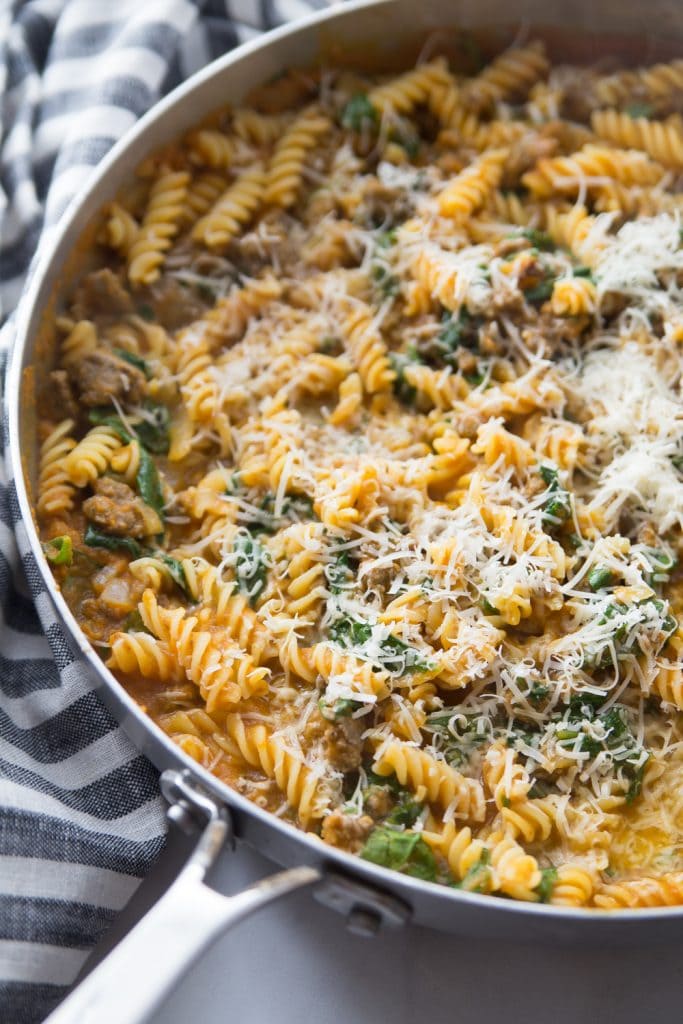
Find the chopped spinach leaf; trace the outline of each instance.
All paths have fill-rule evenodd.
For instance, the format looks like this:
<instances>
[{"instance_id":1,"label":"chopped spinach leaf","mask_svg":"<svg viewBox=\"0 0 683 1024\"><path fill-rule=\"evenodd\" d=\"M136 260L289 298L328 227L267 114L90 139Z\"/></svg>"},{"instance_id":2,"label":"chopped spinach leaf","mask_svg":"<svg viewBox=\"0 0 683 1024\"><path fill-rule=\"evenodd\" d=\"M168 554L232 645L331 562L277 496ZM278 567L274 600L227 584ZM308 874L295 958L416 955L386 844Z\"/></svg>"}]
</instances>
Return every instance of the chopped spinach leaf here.
<instances>
[{"instance_id":1,"label":"chopped spinach leaf","mask_svg":"<svg viewBox=\"0 0 683 1024\"><path fill-rule=\"evenodd\" d=\"M91 424L107 426L116 431L123 443L129 443L134 439L133 436L123 423L120 417L111 411L111 407L97 407L89 410L88 417Z\"/></svg>"},{"instance_id":2,"label":"chopped spinach leaf","mask_svg":"<svg viewBox=\"0 0 683 1024\"><path fill-rule=\"evenodd\" d=\"M436 861L431 850L419 833L399 831L389 827L377 826L371 833L360 854L362 858L371 862L403 873L413 877L428 881L436 881Z\"/></svg>"},{"instance_id":3,"label":"chopped spinach leaf","mask_svg":"<svg viewBox=\"0 0 683 1024\"><path fill-rule=\"evenodd\" d=\"M552 294L556 276L549 270L545 270L543 276L534 284L523 290L525 298L528 302L535 305L539 305L549 300Z\"/></svg>"},{"instance_id":4,"label":"chopped spinach leaf","mask_svg":"<svg viewBox=\"0 0 683 1024\"><path fill-rule=\"evenodd\" d=\"M644 548L643 553L650 569L644 575L646 582L651 586L668 582L672 573L675 569L677 565L677 558L670 552L662 549L648 548Z\"/></svg>"},{"instance_id":5,"label":"chopped spinach leaf","mask_svg":"<svg viewBox=\"0 0 683 1024\"><path fill-rule=\"evenodd\" d=\"M164 499L160 479L154 461L145 448L140 444L140 463L136 479L137 489L143 501L157 512L163 522Z\"/></svg>"},{"instance_id":6,"label":"chopped spinach leaf","mask_svg":"<svg viewBox=\"0 0 683 1024\"><path fill-rule=\"evenodd\" d=\"M147 400L143 406L149 415L134 423L135 432L141 444L153 454L167 454L169 447L170 413L167 406Z\"/></svg>"},{"instance_id":7,"label":"chopped spinach leaf","mask_svg":"<svg viewBox=\"0 0 683 1024\"><path fill-rule=\"evenodd\" d=\"M335 560L327 564L324 570L330 591L334 594L338 594L349 588L353 582L353 574L349 552L343 551L336 555Z\"/></svg>"},{"instance_id":8,"label":"chopped spinach leaf","mask_svg":"<svg viewBox=\"0 0 683 1024\"><path fill-rule=\"evenodd\" d=\"M380 668L401 676L409 673L427 671L433 666L424 659L418 650L391 634L386 635L380 626L380 634L372 645L372 656L366 659ZM330 640L344 648L353 650L359 657L363 657L363 648L373 637L373 633L379 628L344 615L331 624L329 631Z\"/></svg>"},{"instance_id":9,"label":"chopped spinach leaf","mask_svg":"<svg viewBox=\"0 0 683 1024\"><path fill-rule=\"evenodd\" d=\"M551 466L543 465L538 470L548 489L548 495L544 505L543 526L548 532L552 532L573 516L571 493L560 485L558 470Z\"/></svg>"},{"instance_id":10,"label":"chopped spinach leaf","mask_svg":"<svg viewBox=\"0 0 683 1024\"><path fill-rule=\"evenodd\" d=\"M331 705L326 703L323 697L318 702L318 707L323 718L332 721L345 717L349 717L362 706L361 702L348 699L338 699Z\"/></svg>"},{"instance_id":11,"label":"chopped spinach leaf","mask_svg":"<svg viewBox=\"0 0 683 1024\"><path fill-rule=\"evenodd\" d=\"M234 568L239 590L248 597L250 604L254 605L264 590L266 585L269 562L267 551L254 536L246 532L237 534L234 541L235 564Z\"/></svg>"},{"instance_id":12,"label":"chopped spinach leaf","mask_svg":"<svg viewBox=\"0 0 683 1024\"><path fill-rule=\"evenodd\" d=\"M140 317L148 322L152 322L156 320L155 312L152 306L147 303L140 303L137 308L137 312Z\"/></svg>"},{"instance_id":13,"label":"chopped spinach leaf","mask_svg":"<svg viewBox=\"0 0 683 1024\"><path fill-rule=\"evenodd\" d=\"M539 897L542 903L546 903L550 900L557 878L557 869L553 867L542 869L541 874L541 880L535 890Z\"/></svg>"},{"instance_id":14,"label":"chopped spinach leaf","mask_svg":"<svg viewBox=\"0 0 683 1024\"><path fill-rule=\"evenodd\" d=\"M145 625L138 609L135 609L129 613L123 623L123 631L128 632L150 632Z\"/></svg>"},{"instance_id":15,"label":"chopped spinach leaf","mask_svg":"<svg viewBox=\"0 0 683 1024\"><path fill-rule=\"evenodd\" d=\"M490 866L491 856L490 850L485 847L479 858L468 870L460 882L453 886L468 892L480 893L488 891L491 875L491 870Z\"/></svg>"},{"instance_id":16,"label":"chopped spinach leaf","mask_svg":"<svg viewBox=\"0 0 683 1024\"><path fill-rule=\"evenodd\" d=\"M390 267L383 261L376 260L372 262L371 275L372 279L382 296L387 297L393 297L397 295L400 287L400 279L392 273Z\"/></svg>"},{"instance_id":17,"label":"chopped spinach leaf","mask_svg":"<svg viewBox=\"0 0 683 1024\"><path fill-rule=\"evenodd\" d=\"M164 454L168 451L169 441L170 414L167 407L147 400L144 407L150 415L144 418L131 417L136 421L130 423L130 431L119 416L114 413L110 407L90 409L89 419L92 424L109 426L116 431L123 442L128 443L135 439L139 440L140 444L155 454Z\"/></svg>"},{"instance_id":18,"label":"chopped spinach leaf","mask_svg":"<svg viewBox=\"0 0 683 1024\"><path fill-rule=\"evenodd\" d=\"M177 559L163 552L156 552L154 556L164 563L168 569L171 577L178 587L190 596L185 572L181 562Z\"/></svg>"},{"instance_id":19,"label":"chopped spinach leaf","mask_svg":"<svg viewBox=\"0 0 683 1024\"><path fill-rule=\"evenodd\" d=\"M642 786L647 761L637 768L627 765L625 770L626 778L631 781L625 795L626 803L630 804L641 794Z\"/></svg>"},{"instance_id":20,"label":"chopped spinach leaf","mask_svg":"<svg viewBox=\"0 0 683 1024\"><path fill-rule=\"evenodd\" d=\"M394 393L401 402L407 405L413 405L417 396L417 390L406 380L405 371L408 366L413 365L420 361L416 358L412 358L411 354L394 352L389 354L389 358L392 368L396 375L393 384Z\"/></svg>"},{"instance_id":21,"label":"chopped spinach leaf","mask_svg":"<svg viewBox=\"0 0 683 1024\"><path fill-rule=\"evenodd\" d=\"M117 348L112 351L121 359L140 370L149 378L151 374L148 365L144 359L135 353L122 349Z\"/></svg>"},{"instance_id":22,"label":"chopped spinach leaf","mask_svg":"<svg viewBox=\"0 0 683 1024\"><path fill-rule=\"evenodd\" d=\"M403 826L411 829L420 816L423 810L423 805L415 801L410 793L406 791L402 791L399 795L397 802L385 820L385 824L392 825Z\"/></svg>"},{"instance_id":23,"label":"chopped spinach leaf","mask_svg":"<svg viewBox=\"0 0 683 1024\"><path fill-rule=\"evenodd\" d=\"M143 547L134 539L130 537L112 535L101 532L89 524L85 530L84 539L85 544L90 547L99 547L113 551L118 550L123 550L128 552L134 559L140 558L144 552Z\"/></svg>"},{"instance_id":24,"label":"chopped spinach leaf","mask_svg":"<svg viewBox=\"0 0 683 1024\"><path fill-rule=\"evenodd\" d=\"M550 235L546 232L535 228L528 227L520 230L519 235L531 242L532 246L540 251L551 252L555 251L557 247Z\"/></svg>"},{"instance_id":25,"label":"chopped spinach leaf","mask_svg":"<svg viewBox=\"0 0 683 1024\"><path fill-rule=\"evenodd\" d=\"M529 691L527 696L531 703L536 706L544 702L550 692L550 687L544 684L535 684Z\"/></svg>"},{"instance_id":26,"label":"chopped spinach leaf","mask_svg":"<svg viewBox=\"0 0 683 1024\"><path fill-rule=\"evenodd\" d=\"M651 118L654 112L654 109L650 103L640 101L642 102L634 102L624 108L625 113L630 117L634 119L643 118Z\"/></svg>"},{"instance_id":27,"label":"chopped spinach leaf","mask_svg":"<svg viewBox=\"0 0 683 1024\"><path fill-rule=\"evenodd\" d=\"M615 581L615 577L611 569L604 565L595 565L588 574L588 583L591 589L595 592L613 585Z\"/></svg>"},{"instance_id":28,"label":"chopped spinach leaf","mask_svg":"<svg viewBox=\"0 0 683 1024\"><path fill-rule=\"evenodd\" d=\"M379 113L365 93L357 93L347 102L342 111L341 118L342 126L354 132L359 133L375 129L379 122Z\"/></svg>"}]
</instances>

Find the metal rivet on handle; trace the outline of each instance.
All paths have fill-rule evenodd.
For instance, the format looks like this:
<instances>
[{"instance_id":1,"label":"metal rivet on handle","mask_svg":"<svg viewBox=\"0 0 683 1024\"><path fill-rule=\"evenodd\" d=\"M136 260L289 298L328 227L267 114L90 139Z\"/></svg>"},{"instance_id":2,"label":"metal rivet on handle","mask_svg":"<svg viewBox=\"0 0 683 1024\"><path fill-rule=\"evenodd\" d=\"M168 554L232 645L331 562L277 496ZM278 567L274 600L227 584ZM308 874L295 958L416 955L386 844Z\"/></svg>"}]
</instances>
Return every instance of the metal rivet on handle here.
<instances>
[{"instance_id":1,"label":"metal rivet on handle","mask_svg":"<svg viewBox=\"0 0 683 1024\"><path fill-rule=\"evenodd\" d=\"M371 909L360 906L354 906L348 914L346 921L346 928L353 934L360 937L369 938L373 938L378 932L381 926L381 919L380 915Z\"/></svg>"}]
</instances>

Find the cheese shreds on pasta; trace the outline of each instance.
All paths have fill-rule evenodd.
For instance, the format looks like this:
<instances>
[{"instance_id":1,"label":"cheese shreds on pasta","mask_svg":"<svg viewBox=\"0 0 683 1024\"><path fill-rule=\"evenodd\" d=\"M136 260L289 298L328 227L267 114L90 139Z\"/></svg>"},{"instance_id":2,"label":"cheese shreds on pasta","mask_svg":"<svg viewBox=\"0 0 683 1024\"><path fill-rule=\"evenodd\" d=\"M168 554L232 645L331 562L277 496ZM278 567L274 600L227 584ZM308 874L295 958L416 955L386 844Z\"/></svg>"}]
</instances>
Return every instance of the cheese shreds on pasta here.
<instances>
[{"instance_id":1,"label":"cheese shreds on pasta","mask_svg":"<svg viewBox=\"0 0 683 1024\"><path fill-rule=\"evenodd\" d=\"M439 56L394 78L336 71L291 76L254 94L250 107L216 113L186 139L148 159L115 204L133 233L125 251L113 243L106 209L92 261L56 322L57 354L39 389L41 457L37 501L44 551L82 628L122 684L181 750L252 801L334 846L426 881L519 900L610 909L683 903L683 543L683 202L669 156L618 144L616 129L649 80L647 68L603 76L592 68L549 65L541 42L506 51L469 79ZM652 114L678 150L674 79ZM155 273L133 274L130 251ZM596 117L609 94L623 106ZM220 175L214 149L196 139L221 141ZM243 131L245 117L269 130Z\"/></svg>"}]
</instances>

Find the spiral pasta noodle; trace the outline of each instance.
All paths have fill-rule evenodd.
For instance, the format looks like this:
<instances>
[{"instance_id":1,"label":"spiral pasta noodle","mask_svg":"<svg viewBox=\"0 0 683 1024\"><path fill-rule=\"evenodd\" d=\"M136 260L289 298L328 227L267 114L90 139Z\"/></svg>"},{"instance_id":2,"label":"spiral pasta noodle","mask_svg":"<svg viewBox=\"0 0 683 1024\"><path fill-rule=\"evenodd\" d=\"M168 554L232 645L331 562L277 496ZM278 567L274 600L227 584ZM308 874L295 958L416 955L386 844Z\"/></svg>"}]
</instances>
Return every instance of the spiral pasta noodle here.
<instances>
[{"instance_id":1,"label":"spiral pasta noodle","mask_svg":"<svg viewBox=\"0 0 683 1024\"><path fill-rule=\"evenodd\" d=\"M138 233L127 251L128 269L128 277L132 284L149 284L155 281L160 275L166 252L171 246L172 240L178 231L190 179L188 172L162 172L152 186L147 205Z\"/></svg>"},{"instance_id":2,"label":"spiral pasta noodle","mask_svg":"<svg viewBox=\"0 0 683 1024\"><path fill-rule=\"evenodd\" d=\"M641 117L633 118L625 113L609 109L594 112L591 119L592 128L598 136L616 145L642 150L660 163L668 167L679 168L683 165L683 133L677 126Z\"/></svg>"},{"instance_id":3,"label":"spiral pasta noodle","mask_svg":"<svg viewBox=\"0 0 683 1024\"><path fill-rule=\"evenodd\" d=\"M430 96L441 87L448 86L451 80L443 59L437 58L369 91L369 99L374 108L383 113L390 111L400 114L410 113L415 106L429 101Z\"/></svg>"},{"instance_id":4,"label":"spiral pasta noodle","mask_svg":"<svg viewBox=\"0 0 683 1024\"><path fill-rule=\"evenodd\" d=\"M373 323L373 318L370 311L360 303L357 308L350 311L344 321L344 331L348 340L349 352L366 392L372 395L387 389L391 386L395 376L389 361L386 347L379 332Z\"/></svg>"},{"instance_id":5,"label":"spiral pasta noodle","mask_svg":"<svg viewBox=\"0 0 683 1024\"><path fill-rule=\"evenodd\" d=\"M174 657L159 644L158 640L144 632L115 633L111 640L111 653L106 665L125 674L138 673L144 677L158 679L162 682L177 681L182 677L182 672Z\"/></svg>"},{"instance_id":6,"label":"spiral pasta noodle","mask_svg":"<svg viewBox=\"0 0 683 1024\"><path fill-rule=\"evenodd\" d=\"M192 231L192 238L211 249L221 249L250 221L264 199L265 175L261 164L257 163L240 175L237 179L214 203L206 214L198 220Z\"/></svg>"},{"instance_id":7,"label":"spiral pasta noodle","mask_svg":"<svg viewBox=\"0 0 683 1024\"><path fill-rule=\"evenodd\" d=\"M76 442L70 435L75 421L66 419L56 426L41 445L38 487L38 498L37 509L40 514L46 516L58 515L72 509L75 489L65 465L65 460L76 446Z\"/></svg>"},{"instance_id":8,"label":"spiral pasta noodle","mask_svg":"<svg viewBox=\"0 0 683 1024\"><path fill-rule=\"evenodd\" d=\"M235 741L242 756L247 763L260 768L268 777L273 778L286 797L289 805L296 808L300 822L304 828L312 819L322 817L324 810L324 797L319 792L319 781L311 770L291 751L284 746L261 725L247 725L239 716L232 714L226 717L226 733Z\"/></svg>"},{"instance_id":9,"label":"spiral pasta noodle","mask_svg":"<svg viewBox=\"0 0 683 1024\"><path fill-rule=\"evenodd\" d=\"M301 115L285 132L277 144L270 163L264 197L266 202L284 208L294 205L302 183L302 177L306 158L330 128L330 120L313 109Z\"/></svg>"},{"instance_id":10,"label":"spiral pasta noodle","mask_svg":"<svg viewBox=\"0 0 683 1024\"><path fill-rule=\"evenodd\" d=\"M463 90L463 101L478 110L496 101L522 96L540 79L546 77L548 70L548 63L545 56L543 44L533 40L528 46L509 49L496 58L475 78Z\"/></svg>"},{"instance_id":11,"label":"spiral pasta noodle","mask_svg":"<svg viewBox=\"0 0 683 1024\"><path fill-rule=\"evenodd\" d=\"M375 771L380 775L395 774L398 780L415 791L418 799L423 798L443 809L451 807L455 816L473 820L482 820L484 813L484 801L481 786L464 777L445 763L434 759L425 752L407 744L389 743L380 752L375 762Z\"/></svg>"},{"instance_id":12,"label":"spiral pasta noodle","mask_svg":"<svg viewBox=\"0 0 683 1024\"><path fill-rule=\"evenodd\" d=\"M119 434L114 428L104 425L93 427L86 435L64 458L63 466L69 480L75 487L82 488L91 483L106 470L110 463L113 453L123 446Z\"/></svg>"},{"instance_id":13,"label":"spiral pasta noodle","mask_svg":"<svg viewBox=\"0 0 683 1024\"><path fill-rule=\"evenodd\" d=\"M157 638L166 644L170 653L185 671L189 679L196 684L209 712L234 706L256 693L263 693L267 687L268 668L256 666L252 658L240 649L229 635L224 638L207 630L200 629L198 619L193 616L186 617L184 608L167 609L160 606L153 591L146 590L139 610L145 625Z\"/></svg>"}]
</instances>

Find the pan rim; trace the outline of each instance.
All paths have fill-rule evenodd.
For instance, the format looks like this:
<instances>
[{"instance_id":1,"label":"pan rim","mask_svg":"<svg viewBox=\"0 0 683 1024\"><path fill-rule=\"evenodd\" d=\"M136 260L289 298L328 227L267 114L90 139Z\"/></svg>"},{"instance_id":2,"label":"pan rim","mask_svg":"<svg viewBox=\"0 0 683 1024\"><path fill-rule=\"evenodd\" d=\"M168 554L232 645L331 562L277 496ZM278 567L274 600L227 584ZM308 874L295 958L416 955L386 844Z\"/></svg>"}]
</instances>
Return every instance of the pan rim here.
<instances>
[{"instance_id":1,"label":"pan rim","mask_svg":"<svg viewBox=\"0 0 683 1024\"><path fill-rule=\"evenodd\" d=\"M638 908L608 911L597 908L564 907L518 901L458 890L403 875L332 847L251 802L189 757L141 710L99 656L78 625L53 576L42 549L30 499L21 446L20 403L26 351L45 310L40 301L55 260L83 206L100 189L121 157L147 132L148 128L211 80L220 77L224 71L286 38L309 34L315 28L353 15L357 11L385 7L394 0L352 0L340 7L323 10L243 44L198 71L157 103L123 135L96 167L84 191L72 200L40 256L17 308L13 343L6 374L4 400L7 443L5 458L16 493L23 531L48 595L69 638L92 674L96 692L110 706L116 706L115 716L135 747L139 745L131 735L131 722L151 739L153 749L163 749L167 760L190 772L213 796L242 816L255 819L263 828L279 835L291 847L306 851L309 860L321 862L390 893L394 892L411 903L427 895L447 908L472 907L490 918L513 915L513 919L533 918L555 922L576 922L584 936L591 930L600 937L609 929L682 919L683 906ZM277 858L270 849L264 855Z\"/></svg>"}]
</instances>

